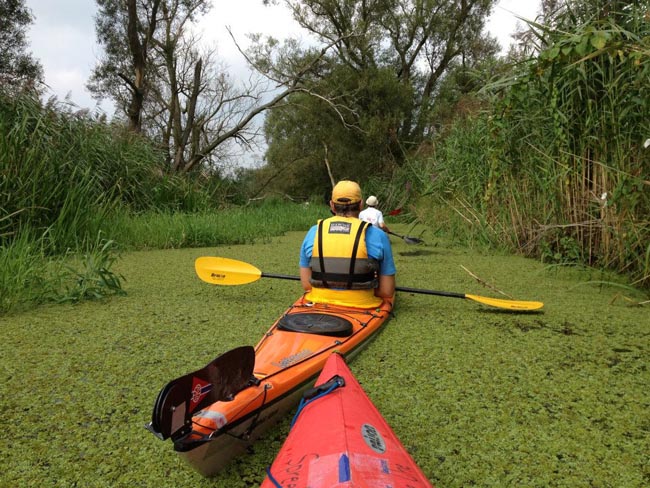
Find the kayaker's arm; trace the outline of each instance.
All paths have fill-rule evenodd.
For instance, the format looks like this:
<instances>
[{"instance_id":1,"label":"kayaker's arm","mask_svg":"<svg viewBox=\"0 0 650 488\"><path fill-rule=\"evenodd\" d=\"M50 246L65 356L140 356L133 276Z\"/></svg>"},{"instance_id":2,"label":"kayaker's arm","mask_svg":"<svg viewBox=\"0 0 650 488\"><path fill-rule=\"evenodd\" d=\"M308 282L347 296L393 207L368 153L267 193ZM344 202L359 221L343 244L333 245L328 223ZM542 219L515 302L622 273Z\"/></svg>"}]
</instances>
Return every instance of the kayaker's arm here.
<instances>
[{"instance_id":1,"label":"kayaker's arm","mask_svg":"<svg viewBox=\"0 0 650 488\"><path fill-rule=\"evenodd\" d=\"M375 296L383 298L390 298L394 296L395 292L395 283L396 285L395 275L379 275L379 286L375 290Z\"/></svg>"},{"instance_id":2,"label":"kayaker's arm","mask_svg":"<svg viewBox=\"0 0 650 488\"><path fill-rule=\"evenodd\" d=\"M312 287L310 280L311 279L312 271L310 267L300 267L300 278L302 286L305 291L309 291L313 288Z\"/></svg>"}]
</instances>

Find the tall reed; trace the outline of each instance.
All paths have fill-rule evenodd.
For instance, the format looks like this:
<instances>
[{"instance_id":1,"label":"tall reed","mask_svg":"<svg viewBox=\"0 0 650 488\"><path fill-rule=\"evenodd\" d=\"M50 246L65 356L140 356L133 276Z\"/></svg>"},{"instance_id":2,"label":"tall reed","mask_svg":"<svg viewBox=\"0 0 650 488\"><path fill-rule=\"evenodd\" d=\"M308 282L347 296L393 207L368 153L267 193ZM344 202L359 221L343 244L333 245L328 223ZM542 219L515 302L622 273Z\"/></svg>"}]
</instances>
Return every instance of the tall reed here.
<instances>
[{"instance_id":1,"label":"tall reed","mask_svg":"<svg viewBox=\"0 0 650 488\"><path fill-rule=\"evenodd\" d=\"M24 232L9 244L0 247L0 313L15 309L26 304L41 303L51 298L50 291L51 280L48 265L37 238L28 232Z\"/></svg>"},{"instance_id":2,"label":"tall reed","mask_svg":"<svg viewBox=\"0 0 650 488\"><path fill-rule=\"evenodd\" d=\"M167 173L162 155L151 142L128 132L118 125L112 125L84 113L75 113L54 101L44 105L36 98L28 95L12 98L0 92L0 194L3 198L0 209L0 239L8 243L26 226L47 235L47 252L55 254L94 242L98 231L109 231L103 223L111 212L118 207L133 211L160 210L194 211L216 207L222 203L229 187L221 178L202 177L184 178Z\"/></svg>"},{"instance_id":3,"label":"tall reed","mask_svg":"<svg viewBox=\"0 0 650 488\"><path fill-rule=\"evenodd\" d=\"M163 249L187 247L204 247L234 244L248 244L267 241L272 237L291 231L306 230L318 220L329 216L329 208L323 204L311 203L298 204L276 200L268 200L245 206L231 206L220 209L193 213L179 212L163 212L153 211L136 214L124 212L115 212L109 220L112 238L124 249Z\"/></svg>"},{"instance_id":4,"label":"tall reed","mask_svg":"<svg viewBox=\"0 0 650 488\"><path fill-rule=\"evenodd\" d=\"M650 77L650 24L644 19L648 12L635 3L601 16L602 10L564 10L552 22L553 28L534 24L540 40L541 52L521 64L509 79L492 84L493 110L468 121L462 121L436 141L434 153L422 162L422 170L439 177L424 192L444 197L444 202L467 224L490 240L551 261L584 263L627 273L637 285L650 286L650 149L643 143L650 138L650 92L647 88Z\"/></svg>"},{"instance_id":5,"label":"tall reed","mask_svg":"<svg viewBox=\"0 0 650 488\"><path fill-rule=\"evenodd\" d=\"M26 94L15 97L3 92L0 86L0 264L0 312L25 304L60 299L66 296L73 300L114 293L121 285L109 271L115 256L115 246L105 246L111 240L113 216L118 213L152 211L193 211L220 206L229 187L221 178L204 177L183 178L165 173L162 155L151 142L84 112L75 112L53 99L45 105L34 95ZM82 257L74 271L67 269L64 264L76 254ZM69 283L70 273L76 277Z\"/></svg>"}]
</instances>

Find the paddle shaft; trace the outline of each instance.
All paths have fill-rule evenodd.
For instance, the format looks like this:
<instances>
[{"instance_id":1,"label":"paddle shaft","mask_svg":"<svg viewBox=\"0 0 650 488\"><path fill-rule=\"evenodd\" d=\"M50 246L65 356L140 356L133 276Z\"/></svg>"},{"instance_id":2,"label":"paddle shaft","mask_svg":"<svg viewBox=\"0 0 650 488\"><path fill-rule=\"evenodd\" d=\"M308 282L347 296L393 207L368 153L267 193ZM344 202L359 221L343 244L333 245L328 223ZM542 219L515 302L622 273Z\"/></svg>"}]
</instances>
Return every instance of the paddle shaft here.
<instances>
[{"instance_id":1,"label":"paddle shaft","mask_svg":"<svg viewBox=\"0 0 650 488\"><path fill-rule=\"evenodd\" d=\"M418 244L422 243L422 239L406 236L402 236L391 231L387 231L387 233L393 235L402 239L408 244Z\"/></svg>"},{"instance_id":2,"label":"paddle shaft","mask_svg":"<svg viewBox=\"0 0 650 488\"><path fill-rule=\"evenodd\" d=\"M198 257L195 263L195 268L198 275L202 280L212 284L223 285L241 285L251 283L263 277L299 281L300 277L293 275L285 275L264 273L253 265L243 262L227 258L209 257ZM396 291L456 298L463 298L483 304L503 309L523 311L531 311L543 308L543 303L538 301L525 301L485 297L477 295L414 288L396 287Z\"/></svg>"},{"instance_id":3,"label":"paddle shaft","mask_svg":"<svg viewBox=\"0 0 650 488\"><path fill-rule=\"evenodd\" d=\"M396 291L406 292L418 294L422 294L440 296L456 298L467 298L465 294L453 292L439 291L424 289L406 287L402 287L396 286Z\"/></svg>"},{"instance_id":4,"label":"paddle shaft","mask_svg":"<svg viewBox=\"0 0 650 488\"><path fill-rule=\"evenodd\" d=\"M452 292L439 291L424 289L405 287L401 287L397 286L395 289L396 291L430 295L457 298L467 298L465 294ZM300 277L293 275L287 275L266 273L262 272L261 276L263 277L281 279L299 281Z\"/></svg>"},{"instance_id":5,"label":"paddle shaft","mask_svg":"<svg viewBox=\"0 0 650 488\"><path fill-rule=\"evenodd\" d=\"M300 281L300 277L299 276L291 275L273 274L262 272L261 277L273 278L280 279L289 280Z\"/></svg>"}]
</instances>

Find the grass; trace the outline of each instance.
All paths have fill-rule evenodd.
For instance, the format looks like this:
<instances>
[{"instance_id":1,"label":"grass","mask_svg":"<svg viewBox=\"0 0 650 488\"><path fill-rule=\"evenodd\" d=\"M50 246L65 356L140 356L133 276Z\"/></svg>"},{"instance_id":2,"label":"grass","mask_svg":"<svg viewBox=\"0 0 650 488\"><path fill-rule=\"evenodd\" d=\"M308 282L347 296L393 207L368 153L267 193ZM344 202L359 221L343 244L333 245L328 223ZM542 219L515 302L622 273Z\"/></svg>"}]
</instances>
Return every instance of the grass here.
<instances>
[{"instance_id":1,"label":"grass","mask_svg":"<svg viewBox=\"0 0 650 488\"><path fill-rule=\"evenodd\" d=\"M278 201L270 201L251 206L226 208L218 211L186 214L165 212L134 213L123 211L113 212L109 218L101 219L103 231L98 231L94 240L87 239L78 245L76 254L71 251L52 256L50 240L57 242L47 231L40 239L35 231L23 231L11 242L5 246L0 244L0 313L28 308L44 302L94 299L115 293L121 293L120 275L113 272L112 268L120 250L165 249L219 245L269 242L272 237L287 231L306 228L317 220L328 216L327 209L323 205L295 204Z\"/></svg>"},{"instance_id":2,"label":"grass","mask_svg":"<svg viewBox=\"0 0 650 488\"><path fill-rule=\"evenodd\" d=\"M302 204L291 204L277 199L250 206L235 206L215 211L208 211L196 213L180 213L148 212L140 214L117 212L107 227L111 229L111 237L125 249L162 249L188 247L205 247L213 245L236 244L250 244L256 242L268 242L270 238L288 231L302 229L311 225L319 218L328 218L327 208L322 205Z\"/></svg>"},{"instance_id":3,"label":"grass","mask_svg":"<svg viewBox=\"0 0 650 488\"><path fill-rule=\"evenodd\" d=\"M532 260L449 248L437 239L428 239L428 246L410 246L396 238L393 243L400 285L487 295L493 295L461 269L461 265L515 298L545 301L544 313L520 314L492 310L468 301L403 293L398 296L395 316L385 329L350 366L370 396L429 479L439 487L490 486L588 487L599 486L641 487L650 484L650 425L647 358L650 353L648 308L627 306L621 299L609 304L620 288L574 285L593 279L589 271L556 268L551 270ZM2 317L0 412L4 433L0 449L0 486L83 487L257 487L287 434L289 417L263 437L250 454L235 461L214 479L203 479L180 460L168 442L160 442L145 430L157 392L169 380L202 366L219 354L239 345L255 344L271 323L300 292L297 282L265 279L242 287L211 287L194 276L193 260L200 255L220 255L250 262L266 272L295 274L302 231L271 238L262 243L190 249L125 253L114 269L124 277L125 297L46 307Z\"/></svg>"}]
</instances>

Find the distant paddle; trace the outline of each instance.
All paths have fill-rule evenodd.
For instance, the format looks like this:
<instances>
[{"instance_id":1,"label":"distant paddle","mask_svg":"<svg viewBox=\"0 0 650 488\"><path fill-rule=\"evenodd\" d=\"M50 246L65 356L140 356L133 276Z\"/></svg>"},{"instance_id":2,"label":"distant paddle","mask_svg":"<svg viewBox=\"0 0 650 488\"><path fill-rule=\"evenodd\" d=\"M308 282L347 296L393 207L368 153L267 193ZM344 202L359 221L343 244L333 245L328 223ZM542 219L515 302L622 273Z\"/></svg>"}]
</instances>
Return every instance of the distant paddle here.
<instances>
[{"instance_id":1,"label":"distant paddle","mask_svg":"<svg viewBox=\"0 0 650 488\"><path fill-rule=\"evenodd\" d=\"M421 239L413 237L399 235L391 231L388 231L388 235L389 234L393 235L402 239L408 244L420 244L424 242Z\"/></svg>"},{"instance_id":2,"label":"distant paddle","mask_svg":"<svg viewBox=\"0 0 650 488\"><path fill-rule=\"evenodd\" d=\"M220 285L241 285L254 282L263 277L299 281L299 276L264 273L254 266L248 263L224 257L198 257L195 262L195 271L201 280L211 284ZM475 295L404 287L396 287L396 291L456 298L463 298L497 308L520 311L534 311L542 308L544 304L538 301L524 301L494 298Z\"/></svg>"}]
</instances>

